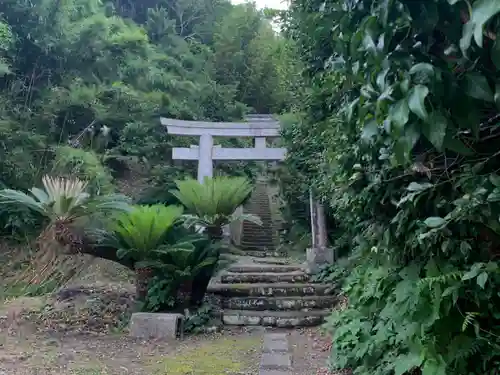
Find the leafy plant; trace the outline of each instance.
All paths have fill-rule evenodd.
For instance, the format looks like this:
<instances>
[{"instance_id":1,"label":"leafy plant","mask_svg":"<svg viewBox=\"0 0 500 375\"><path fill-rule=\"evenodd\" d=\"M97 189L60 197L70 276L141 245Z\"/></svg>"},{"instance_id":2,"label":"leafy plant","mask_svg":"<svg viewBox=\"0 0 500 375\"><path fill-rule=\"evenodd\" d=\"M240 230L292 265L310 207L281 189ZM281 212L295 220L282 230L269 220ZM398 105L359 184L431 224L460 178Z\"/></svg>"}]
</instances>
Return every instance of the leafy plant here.
<instances>
[{"instance_id":1,"label":"leafy plant","mask_svg":"<svg viewBox=\"0 0 500 375\"><path fill-rule=\"evenodd\" d=\"M34 187L30 190L30 194L15 190L9 189L4 189L0 191L0 204L12 205L24 207L36 212L49 219L51 225L57 223L68 225L82 219L87 219L92 216L94 219L129 210L128 198L122 195L114 194L99 196L92 196L86 192L87 183L77 179L71 179L56 177L44 176L42 179L43 189Z\"/></svg>"},{"instance_id":2,"label":"leafy plant","mask_svg":"<svg viewBox=\"0 0 500 375\"><path fill-rule=\"evenodd\" d=\"M179 206L166 206L159 204L150 206L134 206L132 210L116 217L109 228L112 234L114 242L114 246L118 249L116 254L121 258L130 258L137 262L141 261L153 255L153 252L163 245L168 234L175 224L181 217L183 212L183 208Z\"/></svg>"},{"instance_id":3,"label":"leafy plant","mask_svg":"<svg viewBox=\"0 0 500 375\"><path fill-rule=\"evenodd\" d=\"M296 195L304 195L311 186L317 197L328 204L337 224L335 231L343 234L334 245L349 246L350 267L342 286L349 303L347 308L334 313L326 326L332 334L332 368L350 370L357 375L446 374L485 374L498 363L500 324L498 285L499 211L497 171L500 165L498 146L498 39L500 8L495 0L456 1L450 0L417 1L321 0L294 0L287 15L287 33L297 41L308 78L308 89L298 113L284 127L289 173L298 180L291 188Z\"/></svg>"},{"instance_id":4,"label":"leafy plant","mask_svg":"<svg viewBox=\"0 0 500 375\"><path fill-rule=\"evenodd\" d=\"M214 228L219 237L222 233L222 227L235 220L248 220L260 225L263 224L259 218L249 214L235 215L236 209L248 198L252 191L252 187L250 183L246 178L240 177L235 177L219 176L221 177L206 178L203 184L193 179L188 179L181 181L176 181L177 190L172 190L172 194L185 206L188 213L186 220L187 226L198 225L208 228Z\"/></svg>"},{"instance_id":5,"label":"leafy plant","mask_svg":"<svg viewBox=\"0 0 500 375\"><path fill-rule=\"evenodd\" d=\"M187 333L195 334L199 333L203 333L207 325L212 319L212 306L205 304L198 308L192 314L190 311L185 320L184 325L184 332Z\"/></svg>"}]
</instances>

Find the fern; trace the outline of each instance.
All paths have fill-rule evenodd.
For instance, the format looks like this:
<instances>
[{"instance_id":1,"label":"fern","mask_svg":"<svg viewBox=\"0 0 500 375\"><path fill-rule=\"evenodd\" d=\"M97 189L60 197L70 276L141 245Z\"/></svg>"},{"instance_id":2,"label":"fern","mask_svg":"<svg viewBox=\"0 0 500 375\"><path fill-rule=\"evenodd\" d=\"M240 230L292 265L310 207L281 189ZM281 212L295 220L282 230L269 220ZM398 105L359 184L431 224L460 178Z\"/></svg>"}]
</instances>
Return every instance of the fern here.
<instances>
[{"instance_id":1,"label":"fern","mask_svg":"<svg viewBox=\"0 0 500 375\"><path fill-rule=\"evenodd\" d=\"M463 323L462 324L462 331L465 332L470 325L475 324L473 323L477 320L475 318L480 315L479 314L478 312L466 312Z\"/></svg>"},{"instance_id":2,"label":"fern","mask_svg":"<svg viewBox=\"0 0 500 375\"><path fill-rule=\"evenodd\" d=\"M422 279L418 281L418 286L423 288L427 286L430 290L435 284L448 285L455 281L460 280L463 276L465 272L459 271L455 271L445 274L433 277L427 277Z\"/></svg>"}]
</instances>

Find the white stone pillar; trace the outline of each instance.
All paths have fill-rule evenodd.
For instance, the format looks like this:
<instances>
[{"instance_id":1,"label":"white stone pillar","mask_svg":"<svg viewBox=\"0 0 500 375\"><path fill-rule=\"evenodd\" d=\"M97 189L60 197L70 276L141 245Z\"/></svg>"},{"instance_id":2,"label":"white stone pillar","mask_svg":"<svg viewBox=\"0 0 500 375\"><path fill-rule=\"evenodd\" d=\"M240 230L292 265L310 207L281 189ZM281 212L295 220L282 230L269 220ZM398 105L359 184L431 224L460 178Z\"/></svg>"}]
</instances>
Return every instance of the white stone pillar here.
<instances>
[{"instance_id":1,"label":"white stone pillar","mask_svg":"<svg viewBox=\"0 0 500 375\"><path fill-rule=\"evenodd\" d=\"M212 157L213 139L212 135L208 134L201 134L199 142L198 167L198 181L203 184L205 177L213 178L213 162Z\"/></svg>"}]
</instances>

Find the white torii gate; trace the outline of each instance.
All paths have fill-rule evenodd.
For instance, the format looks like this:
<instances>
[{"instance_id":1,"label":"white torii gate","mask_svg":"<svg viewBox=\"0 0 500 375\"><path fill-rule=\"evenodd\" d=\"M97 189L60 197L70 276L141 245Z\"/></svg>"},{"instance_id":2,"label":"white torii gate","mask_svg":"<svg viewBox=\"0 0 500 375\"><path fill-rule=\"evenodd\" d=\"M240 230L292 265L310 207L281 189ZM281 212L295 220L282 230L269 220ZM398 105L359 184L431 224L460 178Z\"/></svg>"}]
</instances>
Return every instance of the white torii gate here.
<instances>
[{"instance_id":1,"label":"white torii gate","mask_svg":"<svg viewBox=\"0 0 500 375\"><path fill-rule=\"evenodd\" d=\"M249 118L247 122L214 122L190 121L161 118L162 125L166 126L169 134L180 135L199 136L199 146L192 146L188 148L173 148L172 155L173 160L198 160L198 182L203 183L205 177L213 177L213 160L235 160L276 161L284 160L286 155L286 148L267 148L266 143L266 138L279 137L280 124L269 115L256 115ZM253 137L256 145L252 148L224 148L213 145L213 136L228 137Z\"/></svg>"}]
</instances>

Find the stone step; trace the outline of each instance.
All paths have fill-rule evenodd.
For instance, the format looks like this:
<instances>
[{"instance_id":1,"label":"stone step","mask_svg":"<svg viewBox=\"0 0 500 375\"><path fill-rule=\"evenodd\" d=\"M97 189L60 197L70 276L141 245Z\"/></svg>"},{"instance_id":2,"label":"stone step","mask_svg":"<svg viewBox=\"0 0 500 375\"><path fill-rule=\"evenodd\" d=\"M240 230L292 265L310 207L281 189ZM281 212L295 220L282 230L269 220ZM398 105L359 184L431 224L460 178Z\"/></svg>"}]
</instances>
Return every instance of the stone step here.
<instances>
[{"instance_id":1,"label":"stone step","mask_svg":"<svg viewBox=\"0 0 500 375\"><path fill-rule=\"evenodd\" d=\"M255 224L251 225L250 224L244 225L242 226L243 230L249 233L261 233L262 231L271 233L270 232L274 231L274 223L268 222L263 221L263 225L259 225Z\"/></svg>"},{"instance_id":2,"label":"stone step","mask_svg":"<svg viewBox=\"0 0 500 375\"><path fill-rule=\"evenodd\" d=\"M246 242L242 241L241 243L241 247L248 251L254 249L257 251L262 251L263 249L270 248L274 250L275 246L274 242L268 241L270 242L251 243L247 241Z\"/></svg>"},{"instance_id":3,"label":"stone step","mask_svg":"<svg viewBox=\"0 0 500 375\"><path fill-rule=\"evenodd\" d=\"M304 311L262 311L240 310L225 310L223 313L223 322L228 325L247 326L268 326L284 328L302 327L319 325L323 322L325 317L331 314L331 312L322 310Z\"/></svg>"},{"instance_id":4,"label":"stone step","mask_svg":"<svg viewBox=\"0 0 500 375\"><path fill-rule=\"evenodd\" d=\"M227 272L221 275L221 283L234 283L238 284L245 283L285 283L306 282L309 280L310 276L303 272L299 271L294 271L296 272L280 273L265 272L243 273L239 273Z\"/></svg>"},{"instance_id":5,"label":"stone step","mask_svg":"<svg viewBox=\"0 0 500 375\"><path fill-rule=\"evenodd\" d=\"M274 249L262 250L257 250L253 249L249 250L244 249L245 251L245 255L256 258L261 258L272 257L276 258L277 257L281 257L283 253L272 250Z\"/></svg>"},{"instance_id":6,"label":"stone step","mask_svg":"<svg viewBox=\"0 0 500 375\"><path fill-rule=\"evenodd\" d=\"M262 296L269 296L273 297L284 296L329 295L335 294L336 286L322 284L300 283L249 283L235 284L215 283L208 286L207 292L230 297Z\"/></svg>"},{"instance_id":7,"label":"stone step","mask_svg":"<svg viewBox=\"0 0 500 375\"><path fill-rule=\"evenodd\" d=\"M286 258L280 256L276 257L272 257L270 256L266 258L256 258L252 259L252 262L256 264L263 265L288 265L290 264L290 260Z\"/></svg>"},{"instance_id":8,"label":"stone step","mask_svg":"<svg viewBox=\"0 0 500 375\"><path fill-rule=\"evenodd\" d=\"M289 265L285 263L278 263L274 264L268 262L268 264L243 264L245 265L237 264L233 265L228 268L228 272L239 273L245 273L266 272L281 273L299 271L304 271L305 267L298 265Z\"/></svg>"},{"instance_id":9,"label":"stone step","mask_svg":"<svg viewBox=\"0 0 500 375\"><path fill-rule=\"evenodd\" d=\"M325 309L334 307L338 300L337 296L330 295L328 296L312 296L290 297L234 297L223 299L222 304L225 309L236 310L250 310L263 311L267 310L276 311L286 310L295 311L307 311L313 309Z\"/></svg>"},{"instance_id":10,"label":"stone step","mask_svg":"<svg viewBox=\"0 0 500 375\"><path fill-rule=\"evenodd\" d=\"M259 252L266 251L273 251L276 249L276 245L272 243L265 244L259 245L250 245L247 243L241 243L241 248L247 252L251 252L253 251L257 253ZM254 256L258 256L260 255L256 255Z\"/></svg>"},{"instance_id":11,"label":"stone step","mask_svg":"<svg viewBox=\"0 0 500 375\"><path fill-rule=\"evenodd\" d=\"M263 213L261 211L260 213L258 212L252 211L254 212L246 212L248 213L259 216L260 220L264 222L272 223L273 221L272 215ZM244 220L243 225L250 226L257 226L259 225L250 221L245 221Z\"/></svg>"},{"instance_id":12,"label":"stone step","mask_svg":"<svg viewBox=\"0 0 500 375\"><path fill-rule=\"evenodd\" d=\"M274 229L273 228L257 226L255 227L243 227L243 233L245 234L249 234L257 236L261 236L262 234L266 234L271 235L274 233Z\"/></svg>"},{"instance_id":13,"label":"stone step","mask_svg":"<svg viewBox=\"0 0 500 375\"><path fill-rule=\"evenodd\" d=\"M256 227L255 229L243 228L243 232L242 232L244 237L250 237L255 238L266 237L266 236L270 237L274 235L274 229L271 229L263 227Z\"/></svg>"}]
</instances>

